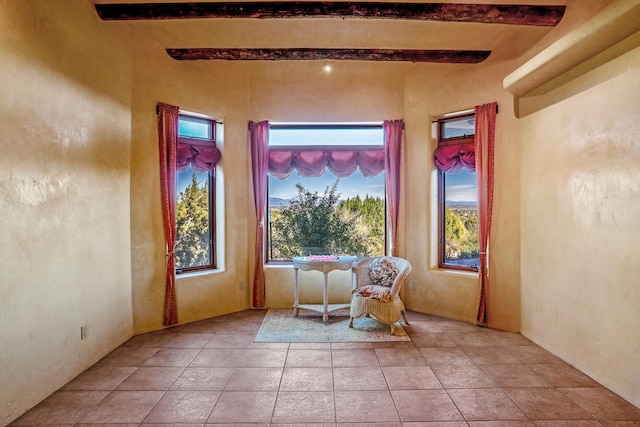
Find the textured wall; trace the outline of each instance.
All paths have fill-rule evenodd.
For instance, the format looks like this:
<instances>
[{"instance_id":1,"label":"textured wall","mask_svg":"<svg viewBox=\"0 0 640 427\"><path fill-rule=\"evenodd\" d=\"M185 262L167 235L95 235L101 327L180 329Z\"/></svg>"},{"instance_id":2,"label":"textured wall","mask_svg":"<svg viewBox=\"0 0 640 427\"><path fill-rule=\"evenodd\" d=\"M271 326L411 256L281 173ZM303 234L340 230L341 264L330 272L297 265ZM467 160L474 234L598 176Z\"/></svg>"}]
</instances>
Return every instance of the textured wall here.
<instances>
[{"instance_id":1,"label":"textured wall","mask_svg":"<svg viewBox=\"0 0 640 427\"><path fill-rule=\"evenodd\" d=\"M130 62L127 31L117 25L108 31L97 28L97 19L87 2L68 3L62 9L56 1L1 1L0 6L0 129L0 211L3 215L0 224L0 425L5 425L132 336L129 218L130 80ZM80 341L80 327L88 326L88 338Z\"/></svg>"},{"instance_id":2,"label":"textured wall","mask_svg":"<svg viewBox=\"0 0 640 427\"><path fill-rule=\"evenodd\" d=\"M239 63L226 62L182 62L171 59L153 39L135 34L133 42L132 143L131 166L131 193L132 201L131 224L133 313L135 333L139 333L162 328L165 288L165 248L160 201L156 104L162 102L178 106L183 110L205 114L224 122L224 133L219 144L222 154L217 173L216 203L220 210L217 219L218 271L188 277L180 276L177 281L178 319L182 323L242 310L249 307L247 228L248 221L254 220L246 214L253 211L251 194L247 134L247 104L249 96L249 86L246 74Z\"/></svg>"},{"instance_id":3,"label":"textured wall","mask_svg":"<svg viewBox=\"0 0 640 427\"><path fill-rule=\"evenodd\" d=\"M522 147L522 296L523 305L522 330L524 334L640 407L640 288L638 284L640 265L637 260L640 208L640 100L640 46L556 90L546 107L522 120L518 142Z\"/></svg>"},{"instance_id":4,"label":"textured wall","mask_svg":"<svg viewBox=\"0 0 640 427\"><path fill-rule=\"evenodd\" d=\"M250 116L253 120L268 119L272 121L291 122L381 122L386 119L400 119L403 115L403 74L408 67L402 64L375 64L359 62L334 62L332 74L322 72L322 61L295 61L289 62L256 64L249 68L252 78ZM292 306L294 276L292 267L267 266L265 270L266 284L266 305L273 307L288 307ZM322 302L323 275L318 272L300 272L301 299L310 302ZM350 301L351 276L347 273L336 271L329 274L329 294L331 302L341 303ZM253 234L248 248L253 248ZM253 259L250 259L251 268L253 272Z\"/></svg>"},{"instance_id":5,"label":"textured wall","mask_svg":"<svg viewBox=\"0 0 640 427\"><path fill-rule=\"evenodd\" d=\"M412 290L408 285L404 290L405 300L411 309L474 322L477 306L477 274L439 271L433 261L437 236L435 202L437 196L432 154L435 147L431 135L431 121L433 117L449 112L471 108L475 105L498 100L501 110L498 119L496 158L497 182L494 209L494 228L491 260L490 323L493 327L518 331L520 326L519 258L519 146L511 143L516 127L511 95L502 88L502 80L516 64L489 60L486 64L467 66L454 65L336 63L331 75L324 75L318 63L289 63L258 65L252 67L251 117L279 121L380 121L390 118L405 118L402 186L403 196L400 225L400 252L414 265L410 280L416 280L417 290ZM267 306L286 307L292 305L293 273L290 267L267 266ZM340 288L349 290L349 278L332 272L330 281L336 288L332 294L340 301L349 301L348 292L342 296ZM322 274L303 279L312 288L321 289Z\"/></svg>"},{"instance_id":6,"label":"textured wall","mask_svg":"<svg viewBox=\"0 0 640 427\"><path fill-rule=\"evenodd\" d=\"M470 109L477 105L497 101L499 106L499 113L496 118L495 173L493 219L490 250L488 323L492 328L519 331L520 309L519 278L519 146L513 143L516 125L511 96L502 87L502 78L514 67L514 62L493 61L490 57L485 64L462 67L457 66L417 69L407 76L405 87L405 116L407 121L406 190L406 230L413 230L405 235L406 251L413 264L411 279L416 282L416 289L405 288L405 301L411 309L474 322L477 314L478 274L437 269L437 172L433 163L433 153L437 143L432 137L431 121L446 113Z\"/></svg>"}]
</instances>

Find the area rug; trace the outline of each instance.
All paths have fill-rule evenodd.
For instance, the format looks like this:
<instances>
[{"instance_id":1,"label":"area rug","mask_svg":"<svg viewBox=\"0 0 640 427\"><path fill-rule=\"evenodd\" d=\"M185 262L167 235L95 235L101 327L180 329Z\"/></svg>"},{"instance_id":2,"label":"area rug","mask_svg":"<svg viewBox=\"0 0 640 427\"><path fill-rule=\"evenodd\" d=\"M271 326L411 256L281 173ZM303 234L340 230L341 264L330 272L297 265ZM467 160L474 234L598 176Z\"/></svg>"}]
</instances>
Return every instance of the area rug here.
<instances>
[{"instance_id":1,"label":"area rug","mask_svg":"<svg viewBox=\"0 0 640 427\"><path fill-rule=\"evenodd\" d=\"M404 329L397 323L395 333L391 335L389 326L365 316L354 319L354 328L349 328L349 313L348 309L337 310L331 313L327 322L323 322L321 313L300 309L298 316L294 316L293 309L269 309L256 337L255 342L373 342L396 341L411 341Z\"/></svg>"}]
</instances>

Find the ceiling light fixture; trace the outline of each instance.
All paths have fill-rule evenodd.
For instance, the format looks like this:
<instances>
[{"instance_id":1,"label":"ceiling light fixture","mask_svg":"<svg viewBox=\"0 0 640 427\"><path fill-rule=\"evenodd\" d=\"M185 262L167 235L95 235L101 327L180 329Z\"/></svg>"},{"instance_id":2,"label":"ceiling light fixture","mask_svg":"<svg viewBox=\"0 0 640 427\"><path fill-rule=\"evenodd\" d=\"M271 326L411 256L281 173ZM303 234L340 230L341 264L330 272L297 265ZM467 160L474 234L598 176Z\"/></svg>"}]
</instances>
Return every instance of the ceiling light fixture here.
<instances>
[{"instance_id":1,"label":"ceiling light fixture","mask_svg":"<svg viewBox=\"0 0 640 427\"><path fill-rule=\"evenodd\" d=\"M323 66L323 71L327 74L331 73L333 68L332 67L328 62L325 62Z\"/></svg>"}]
</instances>

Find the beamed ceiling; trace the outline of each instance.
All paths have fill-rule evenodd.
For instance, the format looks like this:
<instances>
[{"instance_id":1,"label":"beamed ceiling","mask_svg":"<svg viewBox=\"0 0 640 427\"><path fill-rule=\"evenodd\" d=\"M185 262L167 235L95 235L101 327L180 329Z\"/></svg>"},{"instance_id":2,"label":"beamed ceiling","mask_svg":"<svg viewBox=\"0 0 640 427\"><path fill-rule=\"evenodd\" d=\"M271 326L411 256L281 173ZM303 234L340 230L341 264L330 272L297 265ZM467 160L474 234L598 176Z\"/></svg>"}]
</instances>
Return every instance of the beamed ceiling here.
<instances>
[{"instance_id":1,"label":"beamed ceiling","mask_svg":"<svg viewBox=\"0 0 640 427\"><path fill-rule=\"evenodd\" d=\"M167 2L146 3L139 1L122 3L106 0L95 0L96 13L104 21L125 21L133 28L161 43L168 55L177 60L237 60L246 61L339 60L473 64L484 61L490 56L500 59L516 57L537 42L562 20L565 12L565 0L549 0L543 3L514 1L508 3L491 1L459 3L451 2L436 3L432 2L396 3L378 2L319 2L315 1L263 2Z\"/></svg>"}]
</instances>

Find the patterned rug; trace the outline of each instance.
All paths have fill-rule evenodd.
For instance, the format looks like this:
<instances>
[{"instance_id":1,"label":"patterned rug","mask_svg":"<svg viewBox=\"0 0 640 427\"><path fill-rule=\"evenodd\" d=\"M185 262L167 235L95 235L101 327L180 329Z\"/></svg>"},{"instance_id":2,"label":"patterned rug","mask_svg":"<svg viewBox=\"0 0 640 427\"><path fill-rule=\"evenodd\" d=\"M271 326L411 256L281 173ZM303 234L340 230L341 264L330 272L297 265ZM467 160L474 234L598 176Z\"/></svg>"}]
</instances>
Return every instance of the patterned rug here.
<instances>
[{"instance_id":1,"label":"patterned rug","mask_svg":"<svg viewBox=\"0 0 640 427\"><path fill-rule=\"evenodd\" d=\"M411 341L404 329L397 323L395 333L391 335L389 326L364 316L354 319L354 328L349 328L349 313L348 309L337 310L331 313L327 323L323 322L321 313L301 309L297 317L293 316L293 309L269 309L258 332L255 342L371 342L394 341Z\"/></svg>"}]
</instances>

